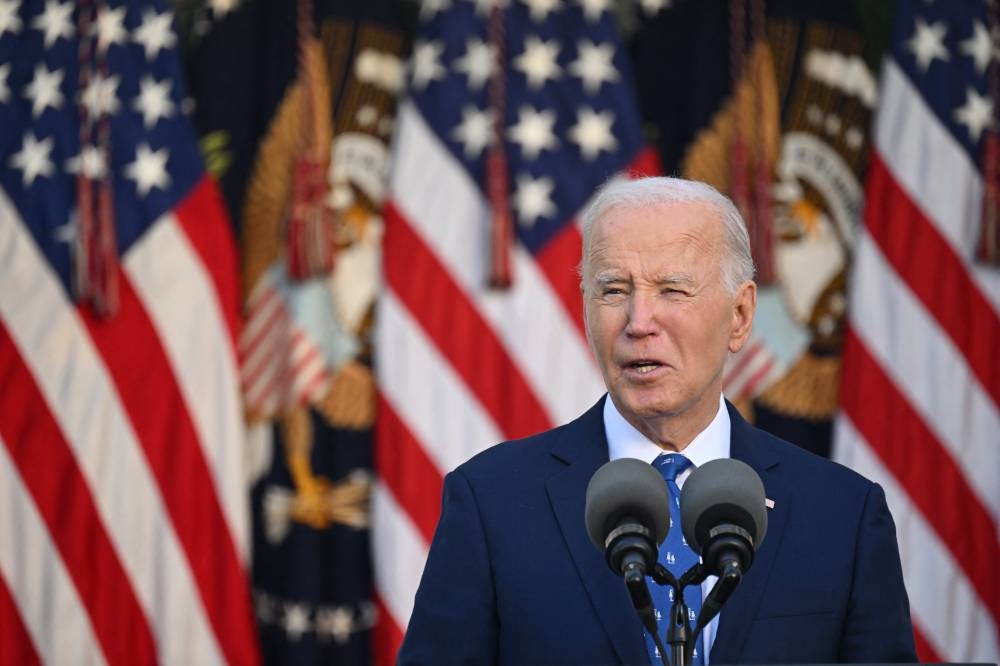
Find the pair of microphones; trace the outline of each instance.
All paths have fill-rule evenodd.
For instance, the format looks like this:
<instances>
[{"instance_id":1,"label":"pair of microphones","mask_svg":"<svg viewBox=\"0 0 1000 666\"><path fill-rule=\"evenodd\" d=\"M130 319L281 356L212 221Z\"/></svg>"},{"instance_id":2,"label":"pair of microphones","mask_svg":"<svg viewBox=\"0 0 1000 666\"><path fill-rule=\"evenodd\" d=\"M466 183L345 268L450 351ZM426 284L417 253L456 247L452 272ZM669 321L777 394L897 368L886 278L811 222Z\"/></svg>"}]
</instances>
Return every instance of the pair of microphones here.
<instances>
[{"instance_id":1,"label":"pair of microphones","mask_svg":"<svg viewBox=\"0 0 1000 666\"><path fill-rule=\"evenodd\" d=\"M669 493L663 476L647 462L623 457L605 464L593 476L587 488L585 518L588 534L613 571L622 577L636 611L658 647L664 664L668 663L657 629L653 605L646 582L647 575L660 585L670 585L675 591L670 623L666 638L673 656L672 666L689 664L696 636L719 611L750 567L767 530L766 500L762 480L749 465L733 459L716 459L696 468L685 481L680 496L680 526L671 526ZM657 562L659 548L670 529L682 528L685 541L702 560L678 578ZM694 628L689 627L682 591L685 586L702 583L709 575L719 578L704 601Z\"/></svg>"}]
</instances>

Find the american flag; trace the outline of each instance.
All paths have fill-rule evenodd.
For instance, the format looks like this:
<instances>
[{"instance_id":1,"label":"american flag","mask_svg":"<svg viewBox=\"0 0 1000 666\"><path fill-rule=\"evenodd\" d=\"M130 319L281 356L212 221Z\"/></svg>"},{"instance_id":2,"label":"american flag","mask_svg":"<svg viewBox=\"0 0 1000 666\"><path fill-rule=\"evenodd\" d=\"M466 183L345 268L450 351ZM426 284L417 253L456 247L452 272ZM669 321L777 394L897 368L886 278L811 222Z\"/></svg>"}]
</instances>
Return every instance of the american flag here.
<instances>
[{"instance_id":1,"label":"american flag","mask_svg":"<svg viewBox=\"0 0 1000 666\"><path fill-rule=\"evenodd\" d=\"M884 64L868 182L865 221L856 249L843 368L842 405L834 446L834 457L883 485L895 519L920 656L925 661L996 662L1000 657L1000 575L996 566L1000 548L1000 271L976 262L976 247L983 221L985 146L996 133L996 13L979 0L930 2L900 2L893 42Z\"/></svg>"},{"instance_id":2,"label":"american flag","mask_svg":"<svg viewBox=\"0 0 1000 666\"><path fill-rule=\"evenodd\" d=\"M611 0L498 2L490 0L434 0L423 4L412 56L410 92L399 108L385 221L384 278L374 341L380 397L375 456L379 479L373 494L373 530L375 585L382 620L376 636L377 663L391 663L403 636L439 512L443 475L474 454L497 442L543 430L575 418L603 394L603 382L585 340L577 267L582 241L575 217L597 186L607 178L626 171L656 171L655 161L643 147L628 66L609 11ZM491 254L509 252L510 288L491 290ZM508 205L513 224L512 243L497 241L491 230Z\"/></svg>"},{"instance_id":3,"label":"american flag","mask_svg":"<svg viewBox=\"0 0 1000 666\"><path fill-rule=\"evenodd\" d=\"M140 2L0 0L0 395L0 663L171 664L256 663L258 657L246 572L249 529L244 469L244 430L236 352L238 292L235 247L215 186L205 173L186 111L173 18L163 0Z\"/></svg>"}]
</instances>

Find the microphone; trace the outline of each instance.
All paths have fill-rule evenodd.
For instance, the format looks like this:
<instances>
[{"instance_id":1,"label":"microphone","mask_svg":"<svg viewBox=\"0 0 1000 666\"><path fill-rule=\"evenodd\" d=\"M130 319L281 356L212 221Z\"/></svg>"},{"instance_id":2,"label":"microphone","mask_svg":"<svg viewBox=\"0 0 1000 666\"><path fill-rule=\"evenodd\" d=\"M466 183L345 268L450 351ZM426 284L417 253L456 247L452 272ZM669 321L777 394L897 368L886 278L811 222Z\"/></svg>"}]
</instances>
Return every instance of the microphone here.
<instances>
[{"instance_id":1,"label":"microphone","mask_svg":"<svg viewBox=\"0 0 1000 666\"><path fill-rule=\"evenodd\" d=\"M681 521L684 536L691 548L701 556L705 573L717 575L721 580L737 582L751 567L755 554L766 534L767 516L763 483L755 471L745 463L732 459L717 459L699 466L685 482L681 492Z\"/></svg>"},{"instance_id":2,"label":"microphone","mask_svg":"<svg viewBox=\"0 0 1000 666\"><path fill-rule=\"evenodd\" d=\"M752 564L755 553L766 533L767 525L766 499L762 481L754 470L743 462L732 459L717 459L706 463L695 469L685 482L681 492L681 523L685 539L694 552L702 557L700 580L709 575L716 575L718 580L704 600L692 634L695 638L720 611ZM684 647L685 663L691 663L694 639Z\"/></svg>"},{"instance_id":3,"label":"microphone","mask_svg":"<svg viewBox=\"0 0 1000 666\"><path fill-rule=\"evenodd\" d=\"M666 655L658 636L653 604L645 579L647 572L652 572L657 563L658 547L664 540L670 527L669 492L662 476L649 464L636 459L622 458L605 464L595 472L588 485L585 506L585 521L589 537L597 549L605 553L606 560L612 571L623 578L635 608L646 629L650 632L664 659Z\"/></svg>"},{"instance_id":4,"label":"microphone","mask_svg":"<svg viewBox=\"0 0 1000 666\"><path fill-rule=\"evenodd\" d=\"M626 566L630 561L650 571L656 565L658 545L663 542L670 527L669 493L661 475L648 463L633 458L623 458L606 463L596 471L589 483L586 494L585 519L588 534L595 547L605 553L608 564L616 574L624 575Z\"/></svg>"}]
</instances>

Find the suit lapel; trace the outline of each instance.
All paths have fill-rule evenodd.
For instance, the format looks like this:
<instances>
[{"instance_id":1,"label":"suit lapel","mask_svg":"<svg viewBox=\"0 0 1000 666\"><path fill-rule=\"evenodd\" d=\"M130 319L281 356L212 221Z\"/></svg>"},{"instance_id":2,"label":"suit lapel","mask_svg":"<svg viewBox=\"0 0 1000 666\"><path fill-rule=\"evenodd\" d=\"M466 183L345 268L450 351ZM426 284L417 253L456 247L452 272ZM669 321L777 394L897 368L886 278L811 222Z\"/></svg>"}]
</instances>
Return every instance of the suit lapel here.
<instances>
[{"instance_id":1,"label":"suit lapel","mask_svg":"<svg viewBox=\"0 0 1000 666\"><path fill-rule=\"evenodd\" d=\"M766 497L774 501L774 508L768 511L768 525L764 540L756 554L751 568L720 613L718 629L711 653L711 663L738 663L740 653L749 633L752 619L756 614L773 567L783 534L785 521L789 508L791 491L778 475L779 462L768 447L756 445L760 435L742 418L734 407L727 402L731 420L731 457L746 463L756 471L763 481Z\"/></svg>"},{"instance_id":2,"label":"suit lapel","mask_svg":"<svg viewBox=\"0 0 1000 666\"><path fill-rule=\"evenodd\" d=\"M632 607L623 583L609 569L602 554L592 544L585 530L584 511L586 488L594 472L608 460L608 450L603 423L603 398L584 415L564 428L551 448L551 454L565 464L565 468L550 477L545 485L564 540L598 617L605 629L619 659L624 663L645 663L648 659L642 637L642 628Z\"/></svg>"}]
</instances>

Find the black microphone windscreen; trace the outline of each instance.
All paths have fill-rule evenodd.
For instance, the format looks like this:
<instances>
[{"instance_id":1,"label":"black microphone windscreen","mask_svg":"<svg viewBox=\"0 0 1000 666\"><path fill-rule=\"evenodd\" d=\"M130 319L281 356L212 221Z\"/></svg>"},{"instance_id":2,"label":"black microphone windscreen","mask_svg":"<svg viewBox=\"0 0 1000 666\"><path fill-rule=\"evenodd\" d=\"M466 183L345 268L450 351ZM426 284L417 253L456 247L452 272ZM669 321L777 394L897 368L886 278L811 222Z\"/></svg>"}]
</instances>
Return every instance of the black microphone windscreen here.
<instances>
[{"instance_id":1,"label":"black microphone windscreen","mask_svg":"<svg viewBox=\"0 0 1000 666\"><path fill-rule=\"evenodd\" d=\"M622 518L628 516L637 520L654 534L657 544L662 543L670 527L669 494L663 476L647 463L633 458L622 458L607 463L597 470L589 483L586 494L585 518L588 534L596 547L603 552L608 534L617 527Z\"/></svg>"},{"instance_id":2,"label":"black microphone windscreen","mask_svg":"<svg viewBox=\"0 0 1000 666\"><path fill-rule=\"evenodd\" d=\"M702 548L707 541L709 530L721 524L734 524L747 531L753 539L753 549L758 549L765 535L767 527L767 516L765 492L761 479L751 467L740 461L732 459L717 459L706 463L696 468L685 482L681 492L681 520L684 537L695 552L701 554Z\"/></svg>"}]
</instances>

